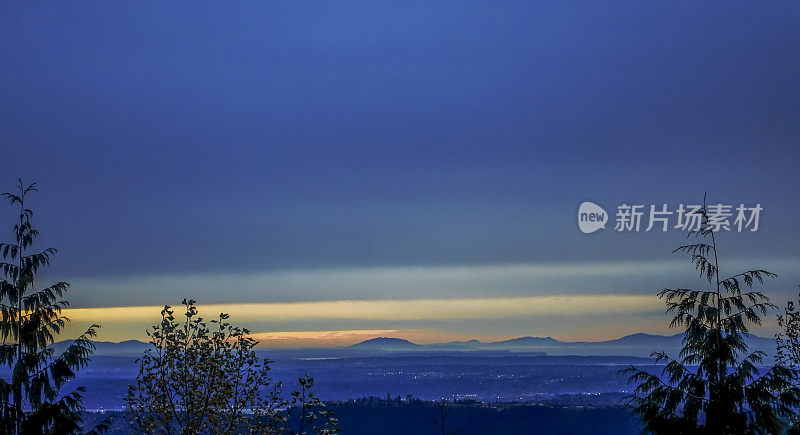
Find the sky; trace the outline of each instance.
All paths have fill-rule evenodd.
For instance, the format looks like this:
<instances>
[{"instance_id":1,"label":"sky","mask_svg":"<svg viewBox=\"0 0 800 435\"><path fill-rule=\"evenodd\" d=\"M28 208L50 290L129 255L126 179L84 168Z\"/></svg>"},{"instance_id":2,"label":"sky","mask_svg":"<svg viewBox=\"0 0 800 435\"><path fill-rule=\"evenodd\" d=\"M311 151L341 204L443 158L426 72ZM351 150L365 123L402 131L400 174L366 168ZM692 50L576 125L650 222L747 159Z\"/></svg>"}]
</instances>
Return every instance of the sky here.
<instances>
[{"instance_id":1,"label":"sky","mask_svg":"<svg viewBox=\"0 0 800 435\"><path fill-rule=\"evenodd\" d=\"M667 333L668 320L655 294L664 287L704 286L687 260L670 252L686 240L679 231L633 233L605 230L583 235L575 219L579 203L592 200L613 214L619 204L697 204L707 191L710 203L762 205L759 231L721 233L720 246L724 271L763 266L781 275L763 289L780 305L795 294L800 280L798 161L800 157L800 6L795 2L415 2L52 2L37 4L2 2L0 29L0 185L11 187L18 176L40 184L33 202L42 246L58 247L59 255L40 281L70 281L72 333L95 321L103 324L100 340L142 339L163 305L193 297L208 316L224 310L271 346L342 345L377 336L396 336L424 342L477 338L491 340L527 335L576 340L608 339L635 332ZM14 211L5 207L0 213L10 238Z\"/></svg>"}]
</instances>

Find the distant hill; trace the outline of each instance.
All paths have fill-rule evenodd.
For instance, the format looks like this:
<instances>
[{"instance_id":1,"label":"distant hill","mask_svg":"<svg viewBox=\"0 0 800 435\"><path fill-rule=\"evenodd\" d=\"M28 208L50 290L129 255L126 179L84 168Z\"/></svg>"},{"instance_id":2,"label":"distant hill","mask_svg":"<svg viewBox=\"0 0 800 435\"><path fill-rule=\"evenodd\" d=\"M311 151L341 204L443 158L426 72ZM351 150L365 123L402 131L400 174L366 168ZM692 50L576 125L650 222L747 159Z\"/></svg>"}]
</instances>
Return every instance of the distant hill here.
<instances>
[{"instance_id":1,"label":"distant hill","mask_svg":"<svg viewBox=\"0 0 800 435\"><path fill-rule=\"evenodd\" d=\"M385 337L379 337L360 342L354 345L350 346L351 349L362 350L414 350L423 346L416 344L404 339Z\"/></svg>"},{"instance_id":2,"label":"distant hill","mask_svg":"<svg viewBox=\"0 0 800 435\"><path fill-rule=\"evenodd\" d=\"M636 333L616 339L593 342L573 342L561 341L551 337L538 337L526 336L495 342L483 342L478 340L458 341L419 345L403 339L382 337L368 340L349 347L348 349L367 351L427 351L434 352L455 351L462 352L485 351L497 351L533 353L545 353L549 355L609 355L647 357L654 351L664 351L670 354L676 354L681 347L682 333L671 335L661 335L642 333ZM775 351L775 343L773 339L749 335L746 339L752 350L760 350L772 355Z\"/></svg>"},{"instance_id":3,"label":"distant hill","mask_svg":"<svg viewBox=\"0 0 800 435\"><path fill-rule=\"evenodd\" d=\"M637 333L611 340L597 341L563 341L550 337L535 337L527 336L492 342L486 342L477 340L453 341L445 343L417 344L401 338L389 337L374 338L343 348L316 348L317 353L324 351L343 356L350 352L356 351L364 353L387 352L482 352L497 353L508 352L521 354L574 355L584 356L597 355L610 355L640 357L649 357L653 351L664 351L674 356L680 350L683 334L664 335ZM117 343L106 341L94 341L96 348L94 355L121 356L139 356L151 345L142 341L134 340L128 340ZM760 350L770 355L775 354L775 339L749 335L747 341L752 350ZM71 344L73 340L66 340L52 344L55 350L60 353ZM277 349L259 348L263 351L282 352Z\"/></svg>"},{"instance_id":4,"label":"distant hill","mask_svg":"<svg viewBox=\"0 0 800 435\"><path fill-rule=\"evenodd\" d=\"M518 347L541 346L557 345L563 343L551 337L536 337L527 336L491 343L487 343L493 346L506 347L504 346Z\"/></svg>"},{"instance_id":5,"label":"distant hill","mask_svg":"<svg viewBox=\"0 0 800 435\"><path fill-rule=\"evenodd\" d=\"M642 333L633 334L621 337L621 338L598 342L599 345L654 345L658 344L665 345L680 345L683 335L682 333L671 335L661 335Z\"/></svg>"},{"instance_id":6,"label":"distant hill","mask_svg":"<svg viewBox=\"0 0 800 435\"><path fill-rule=\"evenodd\" d=\"M144 342L136 340L127 340L120 342L94 341L96 348L93 355L124 356L140 356L150 345ZM73 343L73 340L64 340L53 344L53 347L57 353L63 352L67 347Z\"/></svg>"},{"instance_id":7,"label":"distant hill","mask_svg":"<svg viewBox=\"0 0 800 435\"><path fill-rule=\"evenodd\" d=\"M328 351L338 354L356 351L365 353L384 352L490 352L494 353L503 352L556 355L609 355L643 357L649 357L653 351L663 351L674 355L679 351L683 334L664 335L637 333L615 339L595 342L573 342L563 341L550 337L541 337L525 336L494 342L485 342L477 340L456 341L443 343L417 344L401 338L381 337L366 340L345 348L329 348ZM140 356L150 345L144 342L135 340L128 340L117 343L104 341L95 341L96 349L94 355L121 356ZM761 350L772 356L775 351L775 339L749 335L747 341L752 350ZM55 352L61 352L72 343L72 339L54 343Z\"/></svg>"}]
</instances>

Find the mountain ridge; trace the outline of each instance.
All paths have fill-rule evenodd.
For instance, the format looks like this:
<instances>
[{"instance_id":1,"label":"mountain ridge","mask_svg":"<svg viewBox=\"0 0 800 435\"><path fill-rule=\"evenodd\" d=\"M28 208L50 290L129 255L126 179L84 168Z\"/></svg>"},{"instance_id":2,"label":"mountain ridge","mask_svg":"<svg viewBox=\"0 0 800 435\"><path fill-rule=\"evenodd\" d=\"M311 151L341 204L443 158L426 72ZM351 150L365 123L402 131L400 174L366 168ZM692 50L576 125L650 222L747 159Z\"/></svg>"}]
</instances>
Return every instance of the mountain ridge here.
<instances>
[{"instance_id":1,"label":"mountain ridge","mask_svg":"<svg viewBox=\"0 0 800 435\"><path fill-rule=\"evenodd\" d=\"M425 344L420 344L398 337L376 337L343 347L328 347L298 348L293 350L311 350L315 349L340 352L418 352L422 351L441 352L465 352L482 351L522 353L539 352L555 355L561 354L594 355L649 356L652 351L662 351L673 352L680 349L683 333L664 335L645 333L634 333L614 339L597 341L564 341L551 337L525 336L491 342L486 342L475 339ZM94 341L96 348L94 355L123 356L138 356L150 347L149 343L137 340L125 340L120 342L102 341ZM755 350L762 350L772 355L775 351L775 339L749 334L747 338L748 345ZM52 344L57 353L63 352L74 340L65 340ZM284 352L293 349L282 349L260 346L256 349L261 351Z\"/></svg>"},{"instance_id":2,"label":"mountain ridge","mask_svg":"<svg viewBox=\"0 0 800 435\"><path fill-rule=\"evenodd\" d=\"M681 348L683 333L664 335L644 333L634 333L614 339L598 341L563 341L550 337L523 336L494 342L485 342L477 340L455 341L441 343L419 344L403 339L388 337L381 337L364 341L348 347L347 349L359 350L374 349L393 351L403 350L420 351L480 351L535 352L545 352L549 354L565 354L572 353L584 355L597 355L648 356L654 351L676 352ZM775 343L773 339L750 334L745 337L752 350L761 350L773 355L775 349ZM371 344L383 342L388 345L381 346Z\"/></svg>"}]
</instances>

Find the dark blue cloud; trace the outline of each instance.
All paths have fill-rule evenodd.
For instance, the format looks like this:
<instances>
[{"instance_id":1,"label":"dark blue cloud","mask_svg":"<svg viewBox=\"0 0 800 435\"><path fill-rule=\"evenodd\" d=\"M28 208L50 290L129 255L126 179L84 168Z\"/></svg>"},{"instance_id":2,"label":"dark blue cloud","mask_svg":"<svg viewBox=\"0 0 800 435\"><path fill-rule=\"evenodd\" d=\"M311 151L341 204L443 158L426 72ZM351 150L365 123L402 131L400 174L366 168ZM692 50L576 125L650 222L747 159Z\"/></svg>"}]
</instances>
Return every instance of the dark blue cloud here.
<instances>
[{"instance_id":1,"label":"dark blue cloud","mask_svg":"<svg viewBox=\"0 0 800 435\"><path fill-rule=\"evenodd\" d=\"M45 5L4 3L0 21L0 138L3 183L9 186L17 175L40 181L42 190L36 201L45 241L62 249L61 270L90 275L381 265L413 265L662 258L680 239L680 235L579 234L574 217L579 202L592 199L610 208L621 203L675 203L699 200L706 189L719 201L764 204L763 228L757 235L731 235L727 242L732 254L796 256L799 210L796 199L800 101L800 7L790 2L720 4L702 3L424 2L412 5L393 2L267 3L55 2Z\"/></svg>"}]
</instances>

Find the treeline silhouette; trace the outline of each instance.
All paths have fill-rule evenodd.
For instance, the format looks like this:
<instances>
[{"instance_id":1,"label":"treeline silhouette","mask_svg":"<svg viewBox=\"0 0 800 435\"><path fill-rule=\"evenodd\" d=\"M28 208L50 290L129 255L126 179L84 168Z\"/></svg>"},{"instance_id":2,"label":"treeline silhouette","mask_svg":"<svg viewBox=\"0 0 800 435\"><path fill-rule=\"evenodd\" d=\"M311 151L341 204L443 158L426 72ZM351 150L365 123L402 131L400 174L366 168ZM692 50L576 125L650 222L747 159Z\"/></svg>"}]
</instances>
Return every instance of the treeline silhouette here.
<instances>
[{"instance_id":1,"label":"treeline silhouette","mask_svg":"<svg viewBox=\"0 0 800 435\"><path fill-rule=\"evenodd\" d=\"M328 435L338 432L336 419L312 390L314 380L309 374L298 379L299 388L291 392L288 400L284 397L282 384L271 380L269 373L271 360L258 358L254 351L257 341L249 337L249 330L230 324L228 315L223 313L208 323L200 316L194 300L183 300L184 309L181 318L176 318L171 306L165 306L161 313L162 321L147 331L151 346L139 360L139 370L135 384L131 385L125 398L126 408L125 418L135 431L143 433L200 433L233 434L239 433L292 434L314 433Z\"/></svg>"},{"instance_id":2,"label":"treeline silhouette","mask_svg":"<svg viewBox=\"0 0 800 435\"><path fill-rule=\"evenodd\" d=\"M762 351L749 351L745 338L750 326L762 324L762 317L776 307L764 293L752 289L754 285L761 284L767 279L777 278L776 274L763 269L754 269L722 275L716 232L720 227L708 217L705 198L702 207L692 213L699 213L701 225L688 234L699 242L680 246L672 252L686 254L710 287L705 289L686 288L664 289L657 295L665 301L667 313L673 316L669 327L684 329L681 353L675 358L661 351L654 352L652 356L665 366L659 375L632 366L622 371L630 375L629 382L637 385L628 400L645 424L646 430L656 434L692 433L709 434L758 433L772 434L797 430L796 416L800 400L796 360L781 357L765 371L761 368L767 355ZM785 324L796 322L798 317L787 313L783 320ZM778 343L786 349L795 342L779 339ZM787 335L796 337L796 328L787 330Z\"/></svg>"},{"instance_id":3,"label":"treeline silhouette","mask_svg":"<svg viewBox=\"0 0 800 435\"><path fill-rule=\"evenodd\" d=\"M94 348L90 339L95 336L99 325L92 325L58 356L50 346L69 320L61 312L69 303L62 297L69 289L69 283L61 282L38 288L36 279L41 269L48 266L58 251L52 247L36 251L33 246L39 234L32 222L34 213L27 203L29 195L37 191L36 183L25 185L20 178L14 190L1 194L18 214L13 224L13 238L11 242L0 244L0 253L2 253L0 285L0 334L2 338L0 361L12 370L10 379L0 379L0 431L7 434L72 433L82 431L82 395L85 390L79 387L63 395L59 392L67 381L74 378L77 370L85 367ZM93 433L104 431L108 428L107 422L101 422L86 432Z\"/></svg>"}]
</instances>

